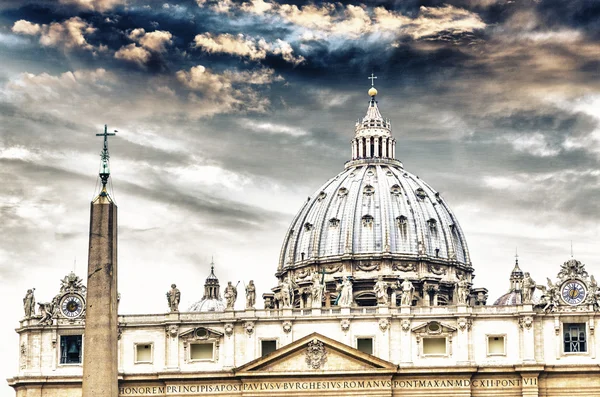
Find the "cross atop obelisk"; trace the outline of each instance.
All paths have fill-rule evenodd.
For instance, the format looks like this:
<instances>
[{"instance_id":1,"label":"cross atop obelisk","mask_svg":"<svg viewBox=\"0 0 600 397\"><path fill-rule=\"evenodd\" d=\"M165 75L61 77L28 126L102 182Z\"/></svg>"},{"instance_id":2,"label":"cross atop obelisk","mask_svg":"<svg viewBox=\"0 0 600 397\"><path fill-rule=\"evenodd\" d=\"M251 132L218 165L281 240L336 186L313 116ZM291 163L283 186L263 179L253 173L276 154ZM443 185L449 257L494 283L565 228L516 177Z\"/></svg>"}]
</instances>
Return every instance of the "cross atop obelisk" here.
<instances>
[{"instance_id":1,"label":"cross atop obelisk","mask_svg":"<svg viewBox=\"0 0 600 397\"><path fill-rule=\"evenodd\" d=\"M103 149L101 153L101 167L99 175L102 181L103 189L106 185L110 175L109 160L108 142L107 138L110 136L115 136L116 134L107 132L107 125L104 125L104 134L96 134L96 136L104 136L104 144Z\"/></svg>"}]
</instances>

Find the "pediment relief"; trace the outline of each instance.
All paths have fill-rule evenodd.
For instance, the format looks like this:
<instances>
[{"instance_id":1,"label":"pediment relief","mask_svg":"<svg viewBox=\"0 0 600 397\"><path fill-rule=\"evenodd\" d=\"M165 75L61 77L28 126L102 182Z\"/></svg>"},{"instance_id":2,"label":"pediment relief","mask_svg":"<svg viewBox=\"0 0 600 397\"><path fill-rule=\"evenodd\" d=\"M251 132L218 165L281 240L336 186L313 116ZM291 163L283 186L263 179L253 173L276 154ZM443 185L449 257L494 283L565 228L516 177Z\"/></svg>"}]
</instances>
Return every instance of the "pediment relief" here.
<instances>
[{"instance_id":1,"label":"pediment relief","mask_svg":"<svg viewBox=\"0 0 600 397\"><path fill-rule=\"evenodd\" d=\"M429 322L422 324L412 328L412 332L421 336L437 336L435 335L445 336L453 333L457 331L457 328L451 326L437 321L429 321Z\"/></svg>"},{"instance_id":2,"label":"pediment relief","mask_svg":"<svg viewBox=\"0 0 600 397\"><path fill-rule=\"evenodd\" d=\"M223 333L213 329L205 327L199 327L190 329L180 334L180 338L188 341L199 340L213 340L220 339L223 335Z\"/></svg>"},{"instance_id":3,"label":"pediment relief","mask_svg":"<svg viewBox=\"0 0 600 397\"><path fill-rule=\"evenodd\" d=\"M396 371L397 366L391 363L360 351L344 344L316 333L314 333L279 349L269 355L259 358L239 367L235 371L238 375L249 374L259 374L263 371L268 374L279 373L313 373L351 371L360 372L364 371L385 370Z\"/></svg>"}]
</instances>

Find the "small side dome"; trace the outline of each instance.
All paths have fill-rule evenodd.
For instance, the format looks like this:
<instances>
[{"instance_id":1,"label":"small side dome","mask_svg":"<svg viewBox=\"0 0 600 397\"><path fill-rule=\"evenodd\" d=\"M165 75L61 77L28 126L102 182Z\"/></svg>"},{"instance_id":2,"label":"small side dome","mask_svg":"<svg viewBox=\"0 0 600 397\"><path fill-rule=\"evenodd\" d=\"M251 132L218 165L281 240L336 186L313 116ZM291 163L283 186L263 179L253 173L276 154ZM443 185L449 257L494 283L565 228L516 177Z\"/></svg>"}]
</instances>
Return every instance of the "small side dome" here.
<instances>
[{"instance_id":1,"label":"small side dome","mask_svg":"<svg viewBox=\"0 0 600 397\"><path fill-rule=\"evenodd\" d=\"M221 312L225 311L226 307L225 303L221 300L217 299L202 299L202 300L193 304L189 307L188 312Z\"/></svg>"}]
</instances>

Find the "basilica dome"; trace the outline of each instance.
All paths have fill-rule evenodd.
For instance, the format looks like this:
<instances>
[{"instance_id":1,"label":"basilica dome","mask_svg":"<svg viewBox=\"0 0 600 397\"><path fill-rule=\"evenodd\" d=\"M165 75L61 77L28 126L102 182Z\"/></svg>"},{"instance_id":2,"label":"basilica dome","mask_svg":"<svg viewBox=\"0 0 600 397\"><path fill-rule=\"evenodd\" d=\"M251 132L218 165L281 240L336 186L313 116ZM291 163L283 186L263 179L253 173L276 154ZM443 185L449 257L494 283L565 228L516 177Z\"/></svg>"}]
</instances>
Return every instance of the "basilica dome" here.
<instances>
[{"instance_id":1,"label":"basilica dome","mask_svg":"<svg viewBox=\"0 0 600 397\"><path fill-rule=\"evenodd\" d=\"M448 304L453 298L453 289L458 278L463 276L471 283L472 269L465 237L455 216L442 196L419 177L405 170L402 162L396 159L396 139L392 136L391 121L382 117L375 96L378 92L372 88L369 92L370 99L366 115L355 124L355 134L351 142L352 160L347 162L343 171L329 180L311 195L294 218L285 237L281 251L277 275L281 279L302 280L312 273L323 273L325 279L333 281L345 275L354 276L359 291L361 280L366 281L365 292L374 279L381 275L391 281L407 277L428 291L446 291L440 294L440 303Z\"/></svg>"}]
</instances>

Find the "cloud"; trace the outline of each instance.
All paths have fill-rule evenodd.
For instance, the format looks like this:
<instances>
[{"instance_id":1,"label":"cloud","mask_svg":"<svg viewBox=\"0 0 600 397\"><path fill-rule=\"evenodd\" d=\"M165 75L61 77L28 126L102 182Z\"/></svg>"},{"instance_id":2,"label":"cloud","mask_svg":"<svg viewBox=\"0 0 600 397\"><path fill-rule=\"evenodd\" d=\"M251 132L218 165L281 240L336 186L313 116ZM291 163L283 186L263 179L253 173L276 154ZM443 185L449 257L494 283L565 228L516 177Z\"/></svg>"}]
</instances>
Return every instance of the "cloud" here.
<instances>
[{"instance_id":1,"label":"cloud","mask_svg":"<svg viewBox=\"0 0 600 397\"><path fill-rule=\"evenodd\" d=\"M545 157L555 156L560 153L560 147L554 147L547 141L545 136L542 133L536 132L532 134L522 134L515 136L507 136L506 138L516 151L528 153L534 156Z\"/></svg>"},{"instance_id":2,"label":"cloud","mask_svg":"<svg viewBox=\"0 0 600 397\"><path fill-rule=\"evenodd\" d=\"M443 32L448 32L451 34L458 34L476 31L484 28L487 26L478 15L468 10L457 8L451 5L447 5L442 7L429 7L421 6L418 17L411 21L407 26L402 28L402 31L415 39L434 36Z\"/></svg>"},{"instance_id":3,"label":"cloud","mask_svg":"<svg viewBox=\"0 0 600 397\"><path fill-rule=\"evenodd\" d=\"M309 40L329 41L339 37L351 40L370 38L380 41L384 39L389 42L400 36L406 36L416 40L424 38L431 40L437 37L469 33L486 28L486 24L479 15L471 11L450 5L438 7L420 7L417 17L407 16L395 11L388 10L383 7L372 7L362 4L357 5L337 3L306 4L302 6L257 0L237 4L230 1L218 1L202 0L197 3L202 7L208 7L214 11L224 13L241 12L265 18L277 18L283 23L296 29L294 36Z\"/></svg>"},{"instance_id":4,"label":"cloud","mask_svg":"<svg viewBox=\"0 0 600 397\"><path fill-rule=\"evenodd\" d=\"M39 24L34 24L28 21L24 20L19 20L14 23L12 30L13 32L18 33L29 35L36 35L41 32L41 28Z\"/></svg>"},{"instance_id":5,"label":"cloud","mask_svg":"<svg viewBox=\"0 0 600 397\"><path fill-rule=\"evenodd\" d=\"M124 0L59 0L59 3L67 5L73 5L85 10L94 11L98 11L103 12L112 9L118 5L126 4Z\"/></svg>"},{"instance_id":6,"label":"cloud","mask_svg":"<svg viewBox=\"0 0 600 397\"><path fill-rule=\"evenodd\" d=\"M247 119L241 119L238 123L241 127L249 129L258 132L280 135L287 135L291 136L296 137L304 136L310 133L304 129L298 127L275 123L262 121L255 121Z\"/></svg>"},{"instance_id":7,"label":"cloud","mask_svg":"<svg viewBox=\"0 0 600 397\"><path fill-rule=\"evenodd\" d=\"M29 35L40 35L39 43L44 46L55 47L59 47L67 49L72 49L76 48L88 50L104 50L106 47L95 47L88 43L85 36L93 34L97 30L91 24L78 17L73 17L62 22L53 22L49 25L43 24L44 25L34 24L25 20L19 20L15 22L12 28L13 32Z\"/></svg>"},{"instance_id":8,"label":"cloud","mask_svg":"<svg viewBox=\"0 0 600 397\"><path fill-rule=\"evenodd\" d=\"M115 52L114 58L134 62L142 66L146 64L150 60L151 56L150 52L144 48L138 46L134 43L121 47L118 51Z\"/></svg>"},{"instance_id":9,"label":"cloud","mask_svg":"<svg viewBox=\"0 0 600 397\"><path fill-rule=\"evenodd\" d=\"M193 67L188 71L181 70L176 73L177 79L186 86L191 89L201 91L208 95L218 96L225 91L231 90L234 84L253 85L259 85L268 84L274 81L282 81L281 76L276 76L273 69L265 68L253 71L237 71L227 70L220 74L214 73L202 65L198 65Z\"/></svg>"},{"instance_id":10,"label":"cloud","mask_svg":"<svg viewBox=\"0 0 600 397\"><path fill-rule=\"evenodd\" d=\"M152 59L152 54L160 54L166 52L167 46L172 44L173 35L167 31L157 31L147 32L142 28L136 28L131 31L128 36L128 38L135 42L123 46L114 54L115 58L136 63L143 67Z\"/></svg>"},{"instance_id":11,"label":"cloud","mask_svg":"<svg viewBox=\"0 0 600 397\"><path fill-rule=\"evenodd\" d=\"M166 46L172 44L172 34L167 31L162 31L144 32L144 29L135 29L138 31L142 31L136 34L138 42L144 47L149 50L160 53L166 51Z\"/></svg>"},{"instance_id":12,"label":"cloud","mask_svg":"<svg viewBox=\"0 0 600 397\"><path fill-rule=\"evenodd\" d=\"M235 35L224 33L226 34L212 35L211 33L197 34L194 40L196 48L200 48L206 52L211 53L224 53L243 57L247 57L253 60L262 60L266 58L269 53L280 56L286 61L296 65L305 61L304 56L294 56L292 47L288 42L278 39L273 43L269 43L263 38L254 38L241 34Z\"/></svg>"}]
</instances>

